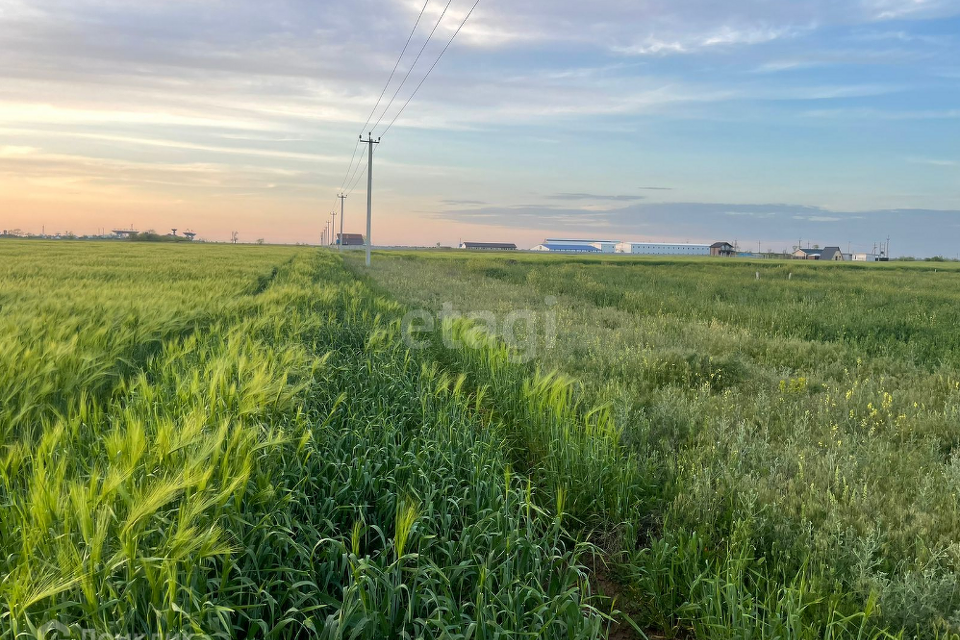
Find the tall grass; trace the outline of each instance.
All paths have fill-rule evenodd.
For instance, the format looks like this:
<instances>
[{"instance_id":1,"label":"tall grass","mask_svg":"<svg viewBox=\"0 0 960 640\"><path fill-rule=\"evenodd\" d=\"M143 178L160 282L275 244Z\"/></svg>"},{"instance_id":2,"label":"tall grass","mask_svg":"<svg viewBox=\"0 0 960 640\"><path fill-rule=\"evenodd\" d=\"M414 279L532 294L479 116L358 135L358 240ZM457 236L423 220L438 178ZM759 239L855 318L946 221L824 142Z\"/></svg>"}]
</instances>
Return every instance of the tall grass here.
<instances>
[{"instance_id":1,"label":"tall grass","mask_svg":"<svg viewBox=\"0 0 960 640\"><path fill-rule=\"evenodd\" d=\"M404 349L392 319L400 307L357 282L330 256L304 251L270 250L229 253L225 247L136 247L119 277L109 269L100 278L96 264L113 258L114 247L81 245L32 254L10 242L1 251L16 251L2 277L5 312L15 308L22 324L4 323L0 340L20 345L17 374L5 378L0 475L0 638L38 638L52 621L73 634L205 634L212 637L331 638L421 637L488 638L520 635L587 638L604 636L607 623L591 594L580 559L593 549L568 535L563 499L512 468L504 433L490 425L463 379ZM50 318L71 319L70 329L51 328ZM50 300L36 286L57 287L61 296Z\"/></svg>"},{"instance_id":2,"label":"tall grass","mask_svg":"<svg viewBox=\"0 0 960 640\"><path fill-rule=\"evenodd\" d=\"M465 256L461 253L384 254L370 274L379 285L412 308L450 302L459 312L540 309L547 294L560 299L556 348L541 352L524 374L533 387L539 371L558 371L581 418L601 406L609 436L594 440L609 453L596 458L633 467L619 477L637 486L583 491L598 497L585 522L616 526L602 495L632 495L637 511L622 521L616 539L626 545L620 572L638 621L667 633L729 634L794 637L865 637L890 632L936 638L960 631L960 586L956 416L960 410L960 352L953 327L959 318L955 287L960 271L892 265L821 265L798 263L535 256ZM537 436L552 433L538 425L518 440L544 469L553 461ZM530 421L502 398L508 422L521 434ZM572 476L555 466L557 480L601 477L598 469ZM448 359L451 370L484 356L476 354Z\"/></svg>"}]
</instances>

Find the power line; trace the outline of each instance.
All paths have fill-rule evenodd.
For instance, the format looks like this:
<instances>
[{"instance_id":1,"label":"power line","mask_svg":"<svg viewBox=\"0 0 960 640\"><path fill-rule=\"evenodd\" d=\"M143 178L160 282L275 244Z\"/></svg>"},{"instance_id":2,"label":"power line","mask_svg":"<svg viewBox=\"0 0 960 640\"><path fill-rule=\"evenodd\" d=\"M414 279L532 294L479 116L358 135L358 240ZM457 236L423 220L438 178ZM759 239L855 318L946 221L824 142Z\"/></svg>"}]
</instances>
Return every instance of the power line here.
<instances>
[{"instance_id":1,"label":"power line","mask_svg":"<svg viewBox=\"0 0 960 640\"><path fill-rule=\"evenodd\" d=\"M415 24L387 81L376 103L361 130L361 134L367 127L380 104L385 93L396 72L403 57L418 27L430 0L426 0L419 14Z\"/></svg>"},{"instance_id":2,"label":"power line","mask_svg":"<svg viewBox=\"0 0 960 640\"><path fill-rule=\"evenodd\" d=\"M347 182L353 185L350 188L347 192L347 195L350 195L354 190L365 172L366 172L367 168L365 164L362 161L363 156L361 156L361 160L356 169L351 177ZM361 174L361 168L363 172ZM357 177L359 173L359 177Z\"/></svg>"},{"instance_id":3,"label":"power line","mask_svg":"<svg viewBox=\"0 0 960 640\"><path fill-rule=\"evenodd\" d=\"M348 196L351 195L365 175L367 170L365 166L362 171L354 182L350 189L347 193Z\"/></svg>"},{"instance_id":4,"label":"power line","mask_svg":"<svg viewBox=\"0 0 960 640\"><path fill-rule=\"evenodd\" d=\"M362 132L366 129L380 104L390 84L395 76L396 72L423 17L425 10L429 4L430 0L426 0L408 37L403 48L387 81L384 86L378 99L361 130L361 138ZM357 142L343 180L340 187L339 191L342 192L344 187L347 183L360 145L359 137Z\"/></svg>"},{"instance_id":5,"label":"power line","mask_svg":"<svg viewBox=\"0 0 960 640\"><path fill-rule=\"evenodd\" d=\"M381 135L382 138L392 127L397 120L417 94L424 83L453 42L456 37L469 19L481 0L476 1L435 61L406 102Z\"/></svg>"},{"instance_id":6,"label":"power line","mask_svg":"<svg viewBox=\"0 0 960 640\"><path fill-rule=\"evenodd\" d=\"M418 63L423 53L442 21L453 0L448 0L439 18L427 38L410 68L408 70L393 96L374 126L373 129L376 129L380 124L399 94L410 75Z\"/></svg>"},{"instance_id":7,"label":"power line","mask_svg":"<svg viewBox=\"0 0 960 640\"><path fill-rule=\"evenodd\" d=\"M339 190L339 192L342 192L343 188L347 182L350 174L350 170L352 169L354 160L356 159L356 155L360 145L360 141L358 137L358 139L349 164Z\"/></svg>"},{"instance_id":8,"label":"power line","mask_svg":"<svg viewBox=\"0 0 960 640\"><path fill-rule=\"evenodd\" d=\"M370 181L372 174L372 156L373 146L380 142L371 135L365 142L361 135L356 145L338 194L339 199L347 196L354 192L365 174L368 178L368 187L367 262L369 267L371 194ZM476 0L413 92L407 99L381 135L386 134L398 120L415 97L479 5L481 0ZM379 127L421 58L444 18L454 0L448 0L437 21L421 47L415 59L372 129ZM379 97L364 126L364 129L373 118L389 87L429 4L430 0L425 0L417 20ZM365 168L361 158L351 177L350 173L360 145L364 142L368 143L368 162ZM352 185L344 196L343 187L348 184Z\"/></svg>"},{"instance_id":9,"label":"power line","mask_svg":"<svg viewBox=\"0 0 960 640\"><path fill-rule=\"evenodd\" d=\"M347 192L348 196L352 194L366 173L367 169L366 164L361 162L361 166L360 164L355 175L356 176L358 172L359 174L354 181L351 177L352 185ZM360 171L362 165L363 169Z\"/></svg>"}]
</instances>

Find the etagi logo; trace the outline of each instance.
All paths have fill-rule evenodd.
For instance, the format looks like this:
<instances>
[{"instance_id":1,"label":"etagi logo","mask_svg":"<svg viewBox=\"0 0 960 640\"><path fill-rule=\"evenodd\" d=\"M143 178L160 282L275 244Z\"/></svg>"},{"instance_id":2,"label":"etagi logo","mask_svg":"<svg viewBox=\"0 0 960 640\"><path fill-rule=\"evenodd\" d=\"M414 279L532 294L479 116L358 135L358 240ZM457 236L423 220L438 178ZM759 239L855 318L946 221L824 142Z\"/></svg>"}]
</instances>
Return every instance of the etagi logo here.
<instances>
[{"instance_id":1,"label":"etagi logo","mask_svg":"<svg viewBox=\"0 0 960 640\"><path fill-rule=\"evenodd\" d=\"M551 296L544 299L545 310L516 309L504 314L488 311L458 312L450 302L444 303L440 312L435 315L423 309L409 311L401 320L401 331L404 342L410 349L424 349L431 343L428 337L436 332L439 324L443 346L449 349L466 348L480 349L485 342L484 337L500 340L511 348L511 360L517 362L527 362L536 358L541 349L550 350L556 345L558 320L557 299ZM477 331L458 331L460 321L465 321Z\"/></svg>"},{"instance_id":2,"label":"etagi logo","mask_svg":"<svg viewBox=\"0 0 960 640\"><path fill-rule=\"evenodd\" d=\"M58 621L51 621L39 628L38 639L43 640L210 640L209 636L201 634L184 633L168 634L115 634L107 632L102 632L92 629L72 628Z\"/></svg>"}]
</instances>

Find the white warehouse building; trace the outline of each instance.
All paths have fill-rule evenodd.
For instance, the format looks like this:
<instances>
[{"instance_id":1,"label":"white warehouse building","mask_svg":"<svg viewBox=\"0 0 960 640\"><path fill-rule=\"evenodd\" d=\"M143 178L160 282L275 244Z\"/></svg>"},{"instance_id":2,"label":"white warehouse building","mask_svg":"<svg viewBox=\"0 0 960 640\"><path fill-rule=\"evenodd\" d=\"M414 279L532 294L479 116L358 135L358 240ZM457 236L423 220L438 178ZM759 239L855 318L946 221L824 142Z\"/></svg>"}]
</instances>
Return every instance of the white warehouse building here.
<instances>
[{"instance_id":1,"label":"white warehouse building","mask_svg":"<svg viewBox=\"0 0 960 640\"><path fill-rule=\"evenodd\" d=\"M666 255L689 256L707 256L711 255L711 245L700 244L662 243L630 242L619 242L615 248L615 252L621 254L646 255Z\"/></svg>"},{"instance_id":2,"label":"white warehouse building","mask_svg":"<svg viewBox=\"0 0 960 640\"><path fill-rule=\"evenodd\" d=\"M615 253L615 249L619 241L613 240L572 239L552 238L546 238L541 246L579 246L592 247L601 253ZM589 252L589 248L585 251Z\"/></svg>"}]
</instances>

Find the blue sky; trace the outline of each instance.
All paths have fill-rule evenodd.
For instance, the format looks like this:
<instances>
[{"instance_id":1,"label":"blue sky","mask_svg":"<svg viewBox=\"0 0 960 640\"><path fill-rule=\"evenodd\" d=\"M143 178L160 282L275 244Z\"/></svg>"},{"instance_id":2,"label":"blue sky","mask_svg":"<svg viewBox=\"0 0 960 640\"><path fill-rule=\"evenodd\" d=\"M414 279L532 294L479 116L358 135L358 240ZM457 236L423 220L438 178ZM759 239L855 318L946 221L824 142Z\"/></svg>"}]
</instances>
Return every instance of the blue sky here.
<instances>
[{"instance_id":1,"label":"blue sky","mask_svg":"<svg viewBox=\"0 0 960 640\"><path fill-rule=\"evenodd\" d=\"M545 236L594 235L636 240L738 241L745 247L788 248L800 241L865 249L890 235L894 254L959 254L960 239L960 0L742 1L730 4L691 0L583 2L482 0L469 22L375 154L375 243L451 244L461 240L509 240L532 246ZM194 228L201 236L223 240L235 229L247 240L314 241L344 179L357 138L424 3L420 0L292 1L141 0L0 0L0 227L91 232L101 227ZM383 131L474 2L453 0L433 40L375 134ZM392 93L447 2L431 0L387 97ZM366 184L362 179L347 201L347 230L360 231Z\"/></svg>"}]
</instances>

